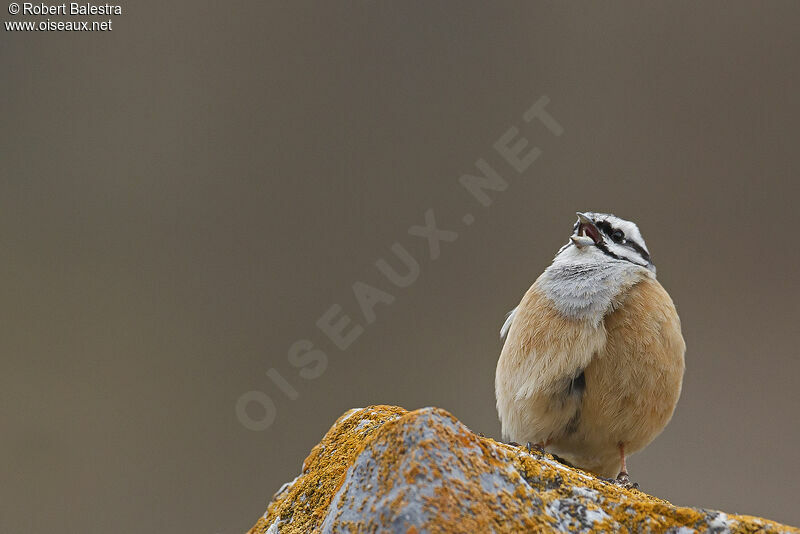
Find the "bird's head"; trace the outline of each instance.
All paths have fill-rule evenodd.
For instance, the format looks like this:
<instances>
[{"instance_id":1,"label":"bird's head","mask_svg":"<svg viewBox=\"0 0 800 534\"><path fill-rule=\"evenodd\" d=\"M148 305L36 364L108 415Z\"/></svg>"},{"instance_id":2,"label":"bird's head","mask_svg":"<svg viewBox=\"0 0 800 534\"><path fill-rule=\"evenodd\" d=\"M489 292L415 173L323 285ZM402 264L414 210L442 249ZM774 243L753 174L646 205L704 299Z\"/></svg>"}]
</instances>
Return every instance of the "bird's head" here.
<instances>
[{"instance_id":1,"label":"bird's head","mask_svg":"<svg viewBox=\"0 0 800 534\"><path fill-rule=\"evenodd\" d=\"M646 245L636 224L610 214L589 212L583 213L577 212L578 219L573 228L573 233L570 237L570 242L561 249L557 257L566 254L578 257L587 262L629 262L645 268L655 273L656 269L652 262Z\"/></svg>"}]
</instances>

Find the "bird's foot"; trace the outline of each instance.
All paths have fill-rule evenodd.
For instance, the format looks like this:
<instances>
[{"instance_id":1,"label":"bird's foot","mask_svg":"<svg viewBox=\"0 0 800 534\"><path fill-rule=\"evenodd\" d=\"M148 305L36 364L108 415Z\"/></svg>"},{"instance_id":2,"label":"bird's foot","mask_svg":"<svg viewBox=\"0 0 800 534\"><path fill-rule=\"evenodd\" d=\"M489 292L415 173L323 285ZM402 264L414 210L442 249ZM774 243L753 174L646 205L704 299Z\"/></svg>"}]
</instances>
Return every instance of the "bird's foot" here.
<instances>
[{"instance_id":1,"label":"bird's foot","mask_svg":"<svg viewBox=\"0 0 800 534\"><path fill-rule=\"evenodd\" d=\"M631 482L628 473L625 471L621 471L613 482L613 483L626 489L639 489L639 484L635 482Z\"/></svg>"},{"instance_id":2,"label":"bird's foot","mask_svg":"<svg viewBox=\"0 0 800 534\"><path fill-rule=\"evenodd\" d=\"M532 444L531 442L527 442L525 446L525 450L530 454L536 454L540 456L544 454L545 452L542 444L538 443ZM506 444L518 448L522 447L519 443L511 441Z\"/></svg>"},{"instance_id":3,"label":"bird's foot","mask_svg":"<svg viewBox=\"0 0 800 534\"><path fill-rule=\"evenodd\" d=\"M527 442L526 444L526 448L529 454L533 454L535 452L539 455L541 455L545 453L544 448L541 443L531 444L531 442Z\"/></svg>"}]
</instances>

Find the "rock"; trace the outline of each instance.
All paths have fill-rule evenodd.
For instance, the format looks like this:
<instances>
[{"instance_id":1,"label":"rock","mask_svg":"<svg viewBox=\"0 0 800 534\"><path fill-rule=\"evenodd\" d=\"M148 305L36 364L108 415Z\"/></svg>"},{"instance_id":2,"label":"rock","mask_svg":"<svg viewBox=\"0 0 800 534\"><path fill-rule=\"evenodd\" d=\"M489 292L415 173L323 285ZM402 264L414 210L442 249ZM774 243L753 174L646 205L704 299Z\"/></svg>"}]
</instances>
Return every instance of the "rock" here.
<instances>
[{"instance_id":1,"label":"rock","mask_svg":"<svg viewBox=\"0 0 800 534\"><path fill-rule=\"evenodd\" d=\"M446 411L434 407L410 412L393 406L375 406L347 411L306 458L301 475L278 490L263 517L252 527L248 534L332 533L336 532L465 533L574 532L740 532L744 533L791 532L800 534L798 529L751 516L727 514L716 511L676 506L637 490L627 490L561 463L549 455L532 452L476 435Z\"/></svg>"}]
</instances>

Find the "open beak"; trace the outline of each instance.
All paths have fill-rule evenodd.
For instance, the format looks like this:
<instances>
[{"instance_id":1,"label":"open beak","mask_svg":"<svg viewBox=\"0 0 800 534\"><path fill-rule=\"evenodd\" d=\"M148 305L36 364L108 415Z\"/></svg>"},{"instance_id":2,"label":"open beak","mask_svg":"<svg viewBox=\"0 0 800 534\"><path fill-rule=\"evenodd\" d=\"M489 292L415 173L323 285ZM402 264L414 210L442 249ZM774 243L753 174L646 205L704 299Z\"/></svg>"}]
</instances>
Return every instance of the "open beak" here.
<instances>
[{"instance_id":1,"label":"open beak","mask_svg":"<svg viewBox=\"0 0 800 534\"><path fill-rule=\"evenodd\" d=\"M579 224L577 234L570 237L572 241L577 247L581 249L587 246L600 244L603 239L600 231L592 220L582 213L578 212L577 215L579 220Z\"/></svg>"}]
</instances>

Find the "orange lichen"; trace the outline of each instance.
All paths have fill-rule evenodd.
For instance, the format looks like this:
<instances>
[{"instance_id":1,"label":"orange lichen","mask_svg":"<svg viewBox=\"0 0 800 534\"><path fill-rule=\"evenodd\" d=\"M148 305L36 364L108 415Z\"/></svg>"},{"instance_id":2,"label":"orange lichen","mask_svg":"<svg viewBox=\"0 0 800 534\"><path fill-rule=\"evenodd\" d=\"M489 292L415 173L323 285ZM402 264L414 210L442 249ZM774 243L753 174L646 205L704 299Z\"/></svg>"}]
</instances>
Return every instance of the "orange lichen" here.
<instances>
[{"instance_id":1,"label":"orange lichen","mask_svg":"<svg viewBox=\"0 0 800 534\"><path fill-rule=\"evenodd\" d=\"M326 521L326 531L373 532L389 528L409 534L464 532L544 532L556 529L630 532L678 527L705 530L721 522L733 532L796 532L800 530L750 516L728 515L674 505L636 490L627 490L599 479L589 473L563 465L549 455L534 453L475 435L444 410L430 408L411 412L392 406L375 406L350 412L341 417L305 460L302 473L291 486L279 492L249 534L264 534L276 521L280 534L319 532Z\"/></svg>"},{"instance_id":2,"label":"orange lichen","mask_svg":"<svg viewBox=\"0 0 800 534\"><path fill-rule=\"evenodd\" d=\"M291 487L276 495L268 507L265 515L250 529L249 534L263 534L275 520L287 521L292 520L291 524L281 527L281 533L306 533L311 532L320 525L326 514L331 500L341 485L346 471L372 435L387 422L408 413L408 411L398 407L379 405L359 410L351 410L338 419L319 444L313 448L303 464L302 473Z\"/></svg>"}]
</instances>

